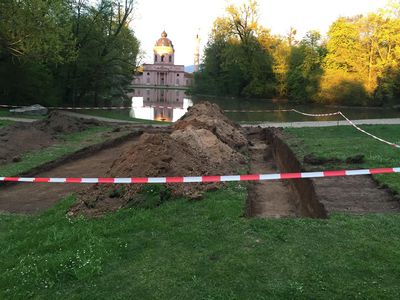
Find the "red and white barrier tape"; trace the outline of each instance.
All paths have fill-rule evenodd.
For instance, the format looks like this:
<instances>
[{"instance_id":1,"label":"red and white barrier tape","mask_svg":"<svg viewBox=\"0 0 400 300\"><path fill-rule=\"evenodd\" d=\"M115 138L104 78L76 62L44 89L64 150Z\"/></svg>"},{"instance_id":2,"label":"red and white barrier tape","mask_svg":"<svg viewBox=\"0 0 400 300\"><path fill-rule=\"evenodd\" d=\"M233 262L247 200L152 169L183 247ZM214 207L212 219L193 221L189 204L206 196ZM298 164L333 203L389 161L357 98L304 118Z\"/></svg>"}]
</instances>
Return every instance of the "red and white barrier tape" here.
<instances>
[{"instance_id":1,"label":"red and white barrier tape","mask_svg":"<svg viewBox=\"0 0 400 300\"><path fill-rule=\"evenodd\" d=\"M260 113L269 112L273 113L280 112L290 112L294 110L290 109L279 109L277 110L224 110L224 112L235 113Z\"/></svg>"},{"instance_id":2,"label":"red and white barrier tape","mask_svg":"<svg viewBox=\"0 0 400 300\"><path fill-rule=\"evenodd\" d=\"M339 115L343 117L348 123L359 131L379 141L389 145L396 148L400 148L400 145L393 143L378 137L364 130L359 127L353 122L348 118L341 112L340 111L332 113L324 114L312 114L306 113L293 109L292 110L292 111L302 115L314 117L318 117L329 116Z\"/></svg>"},{"instance_id":3,"label":"red and white barrier tape","mask_svg":"<svg viewBox=\"0 0 400 300\"><path fill-rule=\"evenodd\" d=\"M387 144L391 146L396 148L400 148L400 145L398 145L394 143L387 141L372 134L362 129L355 124L343 114L344 113L339 112L342 117L352 126L361 132L379 141Z\"/></svg>"},{"instance_id":4,"label":"red and white barrier tape","mask_svg":"<svg viewBox=\"0 0 400 300\"><path fill-rule=\"evenodd\" d=\"M385 168L371 169L349 170L326 171L316 172L288 173L264 174L236 175L220 176L206 176L184 177L159 177L137 178L51 178L15 177L0 177L0 181L8 182L43 183L64 183L117 184L145 184L150 183L154 184L177 183L200 183L244 181L284 180L293 179L310 178L333 177L349 176L364 175L377 174L400 173L400 167L395 168Z\"/></svg>"},{"instance_id":5,"label":"red and white barrier tape","mask_svg":"<svg viewBox=\"0 0 400 300\"><path fill-rule=\"evenodd\" d=\"M342 113L338 112L329 113L319 114L314 114L306 113L299 111L295 109L291 109L290 111L295 112L302 115L306 116L317 117L323 117L330 116L339 115Z\"/></svg>"}]
</instances>

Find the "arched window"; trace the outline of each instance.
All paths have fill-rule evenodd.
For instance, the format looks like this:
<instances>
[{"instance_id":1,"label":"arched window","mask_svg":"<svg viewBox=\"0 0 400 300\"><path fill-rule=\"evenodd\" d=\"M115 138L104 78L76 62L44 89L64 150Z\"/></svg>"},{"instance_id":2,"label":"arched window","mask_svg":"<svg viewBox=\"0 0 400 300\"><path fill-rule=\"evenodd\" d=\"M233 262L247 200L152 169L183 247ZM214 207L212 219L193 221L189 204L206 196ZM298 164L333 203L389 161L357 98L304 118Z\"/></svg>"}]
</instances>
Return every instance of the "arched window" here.
<instances>
[{"instance_id":1,"label":"arched window","mask_svg":"<svg viewBox=\"0 0 400 300\"><path fill-rule=\"evenodd\" d=\"M154 55L154 60L156 63L158 59L157 55Z\"/></svg>"},{"instance_id":2,"label":"arched window","mask_svg":"<svg viewBox=\"0 0 400 300\"><path fill-rule=\"evenodd\" d=\"M169 56L169 62L172 62L172 56Z\"/></svg>"},{"instance_id":3,"label":"arched window","mask_svg":"<svg viewBox=\"0 0 400 300\"><path fill-rule=\"evenodd\" d=\"M161 58L161 62L164 62L164 55L162 55Z\"/></svg>"}]
</instances>

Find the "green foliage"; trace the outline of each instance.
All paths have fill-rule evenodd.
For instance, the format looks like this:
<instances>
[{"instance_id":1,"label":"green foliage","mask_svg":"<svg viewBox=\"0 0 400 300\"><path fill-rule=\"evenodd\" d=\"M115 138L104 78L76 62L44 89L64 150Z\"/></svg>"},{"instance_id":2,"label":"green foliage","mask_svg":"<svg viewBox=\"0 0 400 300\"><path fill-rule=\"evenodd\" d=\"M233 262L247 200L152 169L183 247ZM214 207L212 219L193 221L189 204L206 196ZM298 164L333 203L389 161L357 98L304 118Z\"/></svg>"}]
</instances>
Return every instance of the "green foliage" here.
<instances>
[{"instance_id":1,"label":"green foliage","mask_svg":"<svg viewBox=\"0 0 400 300\"><path fill-rule=\"evenodd\" d=\"M118 0L107 0L91 3L82 0L30 1L7 0L0 3L0 82L0 103L23 105L37 103L48 105L108 105L114 102L120 103L125 99L136 64L139 43L128 26L133 7L133 0L125 1L123 7Z\"/></svg>"},{"instance_id":2,"label":"green foliage","mask_svg":"<svg viewBox=\"0 0 400 300\"><path fill-rule=\"evenodd\" d=\"M65 89L64 99L74 105L84 104L93 106L114 104L125 99L136 65L136 59L139 49L139 43L132 32L128 27L128 20L133 4L129 0L124 12L117 1L102 1L95 7L81 5L78 1L73 24L78 52L77 59L67 66L65 77L67 89Z\"/></svg>"},{"instance_id":3,"label":"green foliage","mask_svg":"<svg viewBox=\"0 0 400 300\"><path fill-rule=\"evenodd\" d=\"M321 40L321 35L315 31L309 31L299 43L295 38L296 30L291 28L287 36L272 36L269 31L258 23L257 1L249 1L239 7L232 5L228 6L226 15L215 20L213 30L206 48L202 68L195 76L195 93L220 95L288 98L297 102L318 102L328 104L359 105L369 105L378 106L399 102L400 21L399 3L391 0L386 8L366 16L340 17L331 26L326 40Z\"/></svg>"},{"instance_id":4,"label":"green foliage","mask_svg":"<svg viewBox=\"0 0 400 300\"><path fill-rule=\"evenodd\" d=\"M383 11L377 14L372 13L367 16L358 16L351 18L340 18L332 24L328 36L327 48L328 52L325 62L325 74L324 83L321 90L321 101L361 105L379 105L393 101L397 96L397 85L398 61L400 57L400 19L388 13Z\"/></svg>"},{"instance_id":5,"label":"green foliage","mask_svg":"<svg viewBox=\"0 0 400 300\"><path fill-rule=\"evenodd\" d=\"M263 46L258 39L261 31L265 36L265 32L257 23L257 3L251 0L248 4L244 4L242 7L228 6L226 17L217 19L214 24L213 34L205 50L204 62L200 71L195 76L195 83L194 92L197 93L252 97L272 97L275 92L275 79L272 67L273 63L272 57L268 49Z\"/></svg>"},{"instance_id":6,"label":"green foliage","mask_svg":"<svg viewBox=\"0 0 400 300\"><path fill-rule=\"evenodd\" d=\"M8 60L11 58L15 58L24 62L34 61L39 64L53 63L58 64L68 61L74 56L73 45L73 37L71 33L71 23L68 2L63 0L46 1L36 0L24 0L20 1L12 0L5 0L0 3L0 18L2 21L0 24L0 61Z\"/></svg>"},{"instance_id":7,"label":"green foliage","mask_svg":"<svg viewBox=\"0 0 400 300\"><path fill-rule=\"evenodd\" d=\"M306 37L300 42L300 45L292 48L289 60L289 68L287 74L288 95L292 100L304 102L308 102L315 101L319 90L320 79L323 73L321 66L321 62L324 58L325 52L324 46L320 42L321 37L319 33L320 32L312 31L307 33Z\"/></svg>"},{"instance_id":8,"label":"green foliage","mask_svg":"<svg viewBox=\"0 0 400 300\"><path fill-rule=\"evenodd\" d=\"M356 105L366 105L371 104L371 97L366 90L362 80L360 80L356 74L350 72L346 72L342 70L326 70L326 71L321 81L321 88L318 101L322 103L331 104Z\"/></svg>"},{"instance_id":9,"label":"green foliage","mask_svg":"<svg viewBox=\"0 0 400 300\"><path fill-rule=\"evenodd\" d=\"M378 88L375 93L376 99L383 103L391 103L400 104L400 70L396 68L388 67L383 72L383 76L379 80Z\"/></svg>"}]
</instances>

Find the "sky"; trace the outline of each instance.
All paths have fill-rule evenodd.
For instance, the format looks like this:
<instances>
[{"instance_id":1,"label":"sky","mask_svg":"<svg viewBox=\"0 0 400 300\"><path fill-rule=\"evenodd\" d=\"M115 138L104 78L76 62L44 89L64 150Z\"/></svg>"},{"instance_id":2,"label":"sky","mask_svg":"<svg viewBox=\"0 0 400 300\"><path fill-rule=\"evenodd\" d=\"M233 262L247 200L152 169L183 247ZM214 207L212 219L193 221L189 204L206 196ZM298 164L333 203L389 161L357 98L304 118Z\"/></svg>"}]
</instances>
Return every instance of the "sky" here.
<instances>
[{"instance_id":1,"label":"sky","mask_svg":"<svg viewBox=\"0 0 400 300\"><path fill-rule=\"evenodd\" d=\"M236 4L242 4L243 0L171 0L167 1L151 0L137 0L134 17L131 26L141 43L141 50L145 52L143 63L152 63L153 46L164 29L175 46L175 64L192 65L194 60L195 40L196 33L200 33L201 41L200 52L201 54L208 39L214 20L225 13L225 8L229 3ZM260 17L258 23L270 29L272 34L278 34L285 35L292 26L298 31L296 38L301 39L308 30L318 30L324 35L328 30L331 23L341 16L352 16L358 14L367 14L385 6L388 0L336 0L332 1L322 0L258 0Z\"/></svg>"}]
</instances>

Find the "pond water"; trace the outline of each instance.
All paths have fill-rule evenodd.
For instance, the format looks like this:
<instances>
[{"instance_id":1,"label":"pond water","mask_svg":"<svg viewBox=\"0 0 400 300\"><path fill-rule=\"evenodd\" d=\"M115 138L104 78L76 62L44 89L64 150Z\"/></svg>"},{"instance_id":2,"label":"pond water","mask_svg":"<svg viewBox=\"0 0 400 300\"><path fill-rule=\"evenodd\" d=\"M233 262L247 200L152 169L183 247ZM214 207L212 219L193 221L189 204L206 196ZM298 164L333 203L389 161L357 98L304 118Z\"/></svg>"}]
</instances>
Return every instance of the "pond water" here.
<instances>
[{"instance_id":1,"label":"pond water","mask_svg":"<svg viewBox=\"0 0 400 300\"><path fill-rule=\"evenodd\" d=\"M136 89L132 101L132 108L129 115L133 118L171 122L178 120L187 110L191 106L196 103L206 100L218 104L223 110L240 110L240 112L225 112L230 119L240 122L281 122L310 121L318 119L311 117L303 116L293 112L247 112L250 110L278 110L295 109L309 113L325 113L341 111L351 119L400 118L400 111L395 109L371 108L336 107L319 105L294 105L285 101L264 100L256 99L218 98L190 97L186 95L184 90L162 89ZM318 120L337 120L342 118L338 116L330 117L319 117Z\"/></svg>"}]
</instances>

